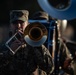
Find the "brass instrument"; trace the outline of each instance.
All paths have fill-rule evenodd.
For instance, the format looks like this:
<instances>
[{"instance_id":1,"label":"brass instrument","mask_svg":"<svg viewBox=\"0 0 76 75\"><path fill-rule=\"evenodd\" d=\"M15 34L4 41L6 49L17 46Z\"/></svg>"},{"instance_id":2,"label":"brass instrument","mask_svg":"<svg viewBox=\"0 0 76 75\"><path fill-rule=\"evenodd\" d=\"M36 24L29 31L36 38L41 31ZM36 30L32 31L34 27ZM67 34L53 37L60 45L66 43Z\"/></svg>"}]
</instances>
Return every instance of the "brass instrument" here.
<instances>
[{"instance_id":1,"label":"brass instrument","mask_svg":"<svg viewBox=\"0 0 76 75\"><path fill-rule=\"evenodd\" d=\"M22 36L20 32L16 32L5 44L8 49L14 54L18 51L17 50L21 48L21 45L19 45L19 46L15 48L15 50L12 49L11 46L12 43L17 40L20 44L21 43L20 38L21 40Z\"/></svg>"},{"instance_id":2,"label":"brass instrument","mask_svg":"<svg viewBox=\"0 0 76 75\"><path fill-rule=\"evenodd\" d=\"M45 41L46 41L48 32L45 26L42 24L38 22L33 22L35 23L30 23L26 28L24 32L24 38L26 42L30 45L34 47L42 45Z\"/></svg>"},{"instance_id":3,"label":"brass instrument","mask_svg":"<svg viewBox=\"0 0 76 75\"><path fill-rule=\"evenodd\" d=\"M76 18L76 9L75 11L76 4L76 0L37 0L41 8L51 16L51 17L62 20L66 19L67 20L71 20Z\"/></svg>"},{"instance_id":4,"label":"brass instrument","mask_svg":"<svg viewBox=\"0 0 76 75\"><path fill-rule=\"evenodd\" d=\"M46 40L47 38L47 32L48 34L46 27L42 24L38 22L33 22L35 23L31 23L25 28L23 36L20 32L16 32L5 44L8 49L9 47L9 50L14 54L22 47L21 44L22 46L22 41L19 39L23 38L26 43L34 47L42 45ZM11 45L15 40L16 42L16 40L21 43L14 51L11 47Z\"/></svg>"}]
</instances>

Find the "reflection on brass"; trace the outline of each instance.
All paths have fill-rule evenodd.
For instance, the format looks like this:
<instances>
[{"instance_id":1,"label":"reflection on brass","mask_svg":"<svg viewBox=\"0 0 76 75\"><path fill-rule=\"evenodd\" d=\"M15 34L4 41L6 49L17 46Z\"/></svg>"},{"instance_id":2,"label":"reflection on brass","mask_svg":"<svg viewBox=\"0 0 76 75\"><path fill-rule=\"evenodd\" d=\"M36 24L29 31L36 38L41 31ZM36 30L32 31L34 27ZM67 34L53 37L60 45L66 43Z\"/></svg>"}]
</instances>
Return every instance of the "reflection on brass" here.
<instances>
[{"instance_id":1,"label":"reflection on brass","mask_svg":"<svg viewBox=\"0 0 76 75\"><path fill-rule=\"evenodd\" d=\"M55 8L60 10L61 8L61 10L66 8L69 7L70 3L70 0L48 0L49 4Z\"/></svg>"},{"instance_id":2,"label":"reflection on brass","mask_svg":"<svg viewBox=\"0 0 76 75\"><path fill-rule=\"evenodd\" d=\"M28 44L32 45L33 46L38 46L42 44L46 41L48 32L47 31L46 27L42 24L38 22L33 22L35 23L30 23L26 28L24 32L24 38Z\"/></svg>"}]
</instances>

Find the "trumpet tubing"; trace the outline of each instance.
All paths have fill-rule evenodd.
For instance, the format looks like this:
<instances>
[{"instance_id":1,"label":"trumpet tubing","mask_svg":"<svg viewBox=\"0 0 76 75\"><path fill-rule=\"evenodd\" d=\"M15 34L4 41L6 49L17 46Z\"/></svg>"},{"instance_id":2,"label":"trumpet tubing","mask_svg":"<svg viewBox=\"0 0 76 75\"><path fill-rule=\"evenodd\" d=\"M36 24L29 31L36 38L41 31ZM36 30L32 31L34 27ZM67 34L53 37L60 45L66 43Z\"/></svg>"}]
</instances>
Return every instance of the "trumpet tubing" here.
<instances>
[{"instance_id":1,"label":"trumpet tubing","mask_svg":"<svg viewBox=\"0 0 76 75\"><path fill-rule=\"evenodd\" d=\"M22 38L22 34L19 32L17 32L12 36L11 37L5 44L8 49L14 54L18 51L16 50L20 50L18 49L21 48L21 45L20 45L14 49L11 47L12 43L16 41L18 41L20 44L21 42L20 38L21 39Z\"/></svg>"}]
</instances>

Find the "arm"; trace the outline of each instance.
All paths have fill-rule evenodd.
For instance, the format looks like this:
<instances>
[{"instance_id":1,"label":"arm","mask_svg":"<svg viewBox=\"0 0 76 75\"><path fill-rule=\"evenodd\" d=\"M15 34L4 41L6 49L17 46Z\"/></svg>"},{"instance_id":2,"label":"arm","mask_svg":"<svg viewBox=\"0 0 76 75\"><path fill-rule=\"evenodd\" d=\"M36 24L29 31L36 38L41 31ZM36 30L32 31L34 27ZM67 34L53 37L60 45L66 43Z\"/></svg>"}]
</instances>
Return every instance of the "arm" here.
<instances>
[{"instance_id":1,"label":"arm","mask_svg":"<svg viewBox=\"0 0 76 75\"><path fill-rule=\"evenodd\" d=\"M66 73L71 74L73 73L73 69L71 65L73 64L71 63L69 63L72 58L70 55L70 53L65 43L62 43L60 50L60 65L62 68Z\"/></svg>"},{"instance_id":2,"label":"arm","mask_svg":"<svg viewBox=\"0 0 76 75\"><path fill-rule=\"evenodd\" d=\"M53 72L54 68L53 60L49 51L43 44L42 46L35 49L36 60L38 65L40 69L44 70L47 74L51 74Z\"/></svg>"}]
</instances>

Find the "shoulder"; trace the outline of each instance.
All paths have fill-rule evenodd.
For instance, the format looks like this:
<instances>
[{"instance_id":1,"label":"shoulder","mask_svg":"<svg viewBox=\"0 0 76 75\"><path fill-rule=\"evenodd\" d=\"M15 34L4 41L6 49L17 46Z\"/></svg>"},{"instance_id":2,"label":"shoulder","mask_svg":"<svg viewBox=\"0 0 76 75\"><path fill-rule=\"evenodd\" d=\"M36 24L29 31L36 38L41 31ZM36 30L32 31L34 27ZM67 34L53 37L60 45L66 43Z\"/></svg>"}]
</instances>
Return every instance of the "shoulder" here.
<instances>
[{"instance_id":1,"label":"shoulder","mask_svg":"<svg viewBox=\"0 0 76 75\"><path fill-rule=\"evenodd\" d=\"M45 45L43 45L41 46L42 50L48 51L46 50L48 50Z\"/></svg>"}]
</instances>

